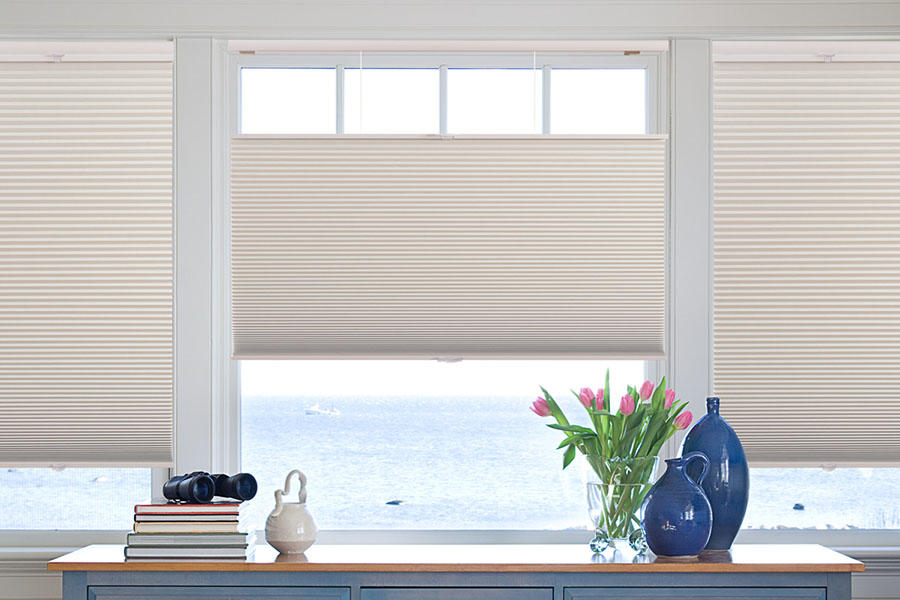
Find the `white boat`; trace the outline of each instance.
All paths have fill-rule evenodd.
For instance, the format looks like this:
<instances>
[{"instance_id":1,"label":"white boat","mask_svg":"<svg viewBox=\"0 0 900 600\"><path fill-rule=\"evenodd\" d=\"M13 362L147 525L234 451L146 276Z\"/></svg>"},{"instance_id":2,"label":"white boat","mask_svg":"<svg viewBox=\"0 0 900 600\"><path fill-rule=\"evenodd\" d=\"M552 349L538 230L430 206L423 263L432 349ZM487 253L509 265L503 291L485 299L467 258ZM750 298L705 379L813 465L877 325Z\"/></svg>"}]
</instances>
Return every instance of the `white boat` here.
<instances>
[{"instance_id":1,"label":"white boat","mask_svg":"<svg viewBox=\"0 0 900 600\"><path fill-rule=\"evenodd\" d=\"M308 415L323 415L336 416L340 415L340 411L332 405L331 408L321 408L318 403L317 403L312 406L305 409L305 413Z\"/></svg>"}]
</instances>

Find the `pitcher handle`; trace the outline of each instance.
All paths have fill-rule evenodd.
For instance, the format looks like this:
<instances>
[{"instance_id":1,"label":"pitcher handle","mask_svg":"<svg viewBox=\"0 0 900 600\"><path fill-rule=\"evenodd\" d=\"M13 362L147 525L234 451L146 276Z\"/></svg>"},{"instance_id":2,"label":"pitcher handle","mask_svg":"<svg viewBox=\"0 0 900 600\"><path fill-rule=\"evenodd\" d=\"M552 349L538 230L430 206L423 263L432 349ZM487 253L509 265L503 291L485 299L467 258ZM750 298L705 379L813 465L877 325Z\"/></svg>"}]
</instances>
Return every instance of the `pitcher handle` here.
<instances>
[{"instance_id":1,"label":"pitcher handle","mask_svg":"<svg viewBox=\"0 0 900 600\"><path fill-rule=\"evenodd\" d=\"M271 516L277 516L281 513L283 506L283 495L290 493L291 478L296 474L300 482L300 489L298 493L298 499L301 504L305 503L307 498L307 477L300 471L294 468L287 476L285 480L285 485L283 490L275 490L275 495L276 505L274 510L272 511Z\"/></svg>"},{"instance_id":2,"label":"pitcher handle","mask_svg":"<svg viewBox=\"0 0 900 600\"><path fill-rule=\"evenodd\" d=\"M695 459L703 460L703 469L700 477L696 480L697 485L701 485L708 473L710 468L710 462L707 456L703 452L697 451L693 451L683 456L682 459L686 468L689 463Z\"/></svg>"}]
</instances>

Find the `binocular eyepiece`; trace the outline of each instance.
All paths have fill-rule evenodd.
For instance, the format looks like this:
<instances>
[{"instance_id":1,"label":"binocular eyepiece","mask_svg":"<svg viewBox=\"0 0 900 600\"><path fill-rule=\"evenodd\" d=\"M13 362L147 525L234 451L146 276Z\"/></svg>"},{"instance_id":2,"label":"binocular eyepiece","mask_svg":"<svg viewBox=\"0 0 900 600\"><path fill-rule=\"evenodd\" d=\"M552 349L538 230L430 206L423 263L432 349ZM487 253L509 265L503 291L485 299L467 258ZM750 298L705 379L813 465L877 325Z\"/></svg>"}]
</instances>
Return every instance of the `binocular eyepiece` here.
<instances>
[{"instance_id":1,"label":"binocular eyepiece","mask_svg":"<svg viewBox=\"0 0 900 600\"><path fill-rule=\"evenodd\" d=\"M243 501L252 499L257 494L257 483L253 475L246 473L240 473L230 476L223 474L211 474L201 471L173 477L163 486L163 494L167 499L193 503L210 503L214 496L232 498Z\"/></svg>"}]
</instances>

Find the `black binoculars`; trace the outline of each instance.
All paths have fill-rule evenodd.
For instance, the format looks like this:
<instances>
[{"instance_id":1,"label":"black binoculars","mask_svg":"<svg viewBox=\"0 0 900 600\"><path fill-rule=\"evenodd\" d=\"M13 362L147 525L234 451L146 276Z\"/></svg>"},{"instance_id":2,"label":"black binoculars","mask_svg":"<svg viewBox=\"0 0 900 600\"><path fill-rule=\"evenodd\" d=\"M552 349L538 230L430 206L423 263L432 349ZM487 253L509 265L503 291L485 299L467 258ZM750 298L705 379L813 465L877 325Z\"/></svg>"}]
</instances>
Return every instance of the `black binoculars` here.
<instances>
[{"instance_id":1,"label":"black binoculars","mask_svg":"<svg viewBox=\"0 0 900 600\"><path fill-rule=\"evenodd\" d=\"M257 492L257 483L253 475L246 473L240 473L230 476L223 474L211 474L201 471L197 471L192 473L173 477L163 486L163 494L166 499L194 503L210 503L214 496L232 498L242 501L253 499Z\"/></svg>"}]
</instances>

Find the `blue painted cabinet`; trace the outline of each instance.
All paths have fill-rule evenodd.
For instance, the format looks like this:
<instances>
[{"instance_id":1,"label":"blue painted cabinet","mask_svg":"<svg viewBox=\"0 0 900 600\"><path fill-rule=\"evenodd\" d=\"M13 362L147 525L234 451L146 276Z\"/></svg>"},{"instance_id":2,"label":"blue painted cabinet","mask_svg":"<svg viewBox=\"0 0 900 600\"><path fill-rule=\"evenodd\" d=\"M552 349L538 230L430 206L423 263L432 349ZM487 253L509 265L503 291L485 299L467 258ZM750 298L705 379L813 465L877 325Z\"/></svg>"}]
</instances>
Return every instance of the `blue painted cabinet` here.
<instances>
[{"instance_id":1,"label":"blue painted cabinet","mask_svg":"<svg viewBox=\"0 0 900 600\"><path fill-rule=\"evenodd\" d=\"M168 600L181 598L193 600L516 600L850 600L850 573L478 573L268 572L80 572L66 571L64 575L64 600Z\"/></svg>"},{"instance_id":2,"label":"blue painted cabinet","mask_svg":"<svg viewBox=\"0 0 900 600\"><path fill-rule=\"evenodd\" d=\"M614 587L616 588L566 588L563 600L711 600L826 600L826 590L822 588L806 588L796 589L774 588L733 588L688 589L633 588Z\"/></svg>"},{"instance_id":3,"label":"blue painted cabinet","mask_svg":"<svg viewBox=\"0 0 900 600\"><path fill-rule=\"evenodd\" d=\"M166 600L174 598L182 598L193 600L350 600L350 589L341 587L325 588L286 587L263 586L243 587L238 586L226 588L211 586L90 586L87 591L87 600Z\"/></svg>"},{"instance_id":4,"label":"blue painted cabinet","mask_svg":"<svg viewBox=\"0 0 900 600\"><path fill-rule=\"evenodd\" d=\"M408 588L362 588L360 594L360 600L553 600L553 588L487 588L483 587L473 588L441 588L412 587Z\"/></svg>"}]
</instances>

